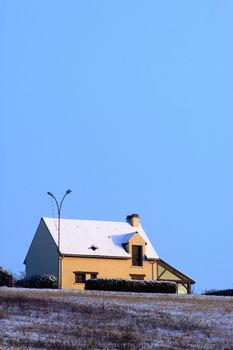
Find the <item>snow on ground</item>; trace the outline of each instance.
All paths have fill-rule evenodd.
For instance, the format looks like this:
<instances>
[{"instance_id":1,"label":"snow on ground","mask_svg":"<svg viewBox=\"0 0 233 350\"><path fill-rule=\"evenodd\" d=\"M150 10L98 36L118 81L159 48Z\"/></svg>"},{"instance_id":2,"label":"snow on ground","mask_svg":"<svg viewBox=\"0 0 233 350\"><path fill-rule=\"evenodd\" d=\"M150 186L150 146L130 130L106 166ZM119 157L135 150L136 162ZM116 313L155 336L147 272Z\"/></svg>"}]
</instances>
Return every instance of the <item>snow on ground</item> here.
<instances>
[{"instance_id":1,"label":"snow on ground","mask_svg":"<svg viewBox=\"0 0 233 350\"><path fill-rule=\"evenodd\" d=\"M24 349L64 349L129 350L174 349L233 350L233 297L221 297L189 295L173 295L87 291L31 290L20 289L0 288L0 350Z\"/></svg>"}]
</instances>

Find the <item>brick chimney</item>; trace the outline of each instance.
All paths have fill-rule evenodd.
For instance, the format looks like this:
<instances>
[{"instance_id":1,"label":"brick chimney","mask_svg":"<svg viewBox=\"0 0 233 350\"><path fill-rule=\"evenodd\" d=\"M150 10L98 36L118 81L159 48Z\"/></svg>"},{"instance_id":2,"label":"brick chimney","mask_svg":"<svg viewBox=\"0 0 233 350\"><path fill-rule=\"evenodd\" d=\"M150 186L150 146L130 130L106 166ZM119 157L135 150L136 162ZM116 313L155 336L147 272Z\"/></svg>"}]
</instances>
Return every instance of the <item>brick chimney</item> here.
<instances>
[{"instance_id":1,"label":"brick chimney","mask_svg":"<svg viewBox=\"0 0 233 350\"><path fill-rule=\"evenodd\" d=\"M126 217L126 221L134 227L138 227L139 225L139 215L137 214L131 214L133 215L129 215Z\"/></svg>"}]
</instances>

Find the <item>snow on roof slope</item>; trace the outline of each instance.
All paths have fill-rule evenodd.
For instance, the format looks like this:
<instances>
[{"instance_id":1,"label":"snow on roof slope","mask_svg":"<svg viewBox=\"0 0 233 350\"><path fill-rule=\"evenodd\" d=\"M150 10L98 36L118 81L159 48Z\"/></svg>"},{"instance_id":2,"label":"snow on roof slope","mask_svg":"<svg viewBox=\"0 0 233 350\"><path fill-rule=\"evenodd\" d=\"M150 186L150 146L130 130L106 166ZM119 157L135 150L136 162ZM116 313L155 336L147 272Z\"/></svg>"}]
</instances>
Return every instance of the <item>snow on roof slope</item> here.
<instances>
[{"instance_id":1,"label":"snow on roof slope","mask_svg":"<svg viewBox=\"0 0 233 350\"><path fill-rule=\"evenodd\" d=\"M158 259L158 256L141 225L138 227L132 227L129 223L125 222L96 221L92 220L84 220L62 219L61 220L60 250L61 254L74 255L106 256L126 258L132 256L126 252L122 245L122 244L127 242L137 231L147 244L146 247L146 258ZM58 244L58 234L57 225L58 227L57 219L52 218L42 217L51 234L56 244Z\"/></svg>"}]
</instances>

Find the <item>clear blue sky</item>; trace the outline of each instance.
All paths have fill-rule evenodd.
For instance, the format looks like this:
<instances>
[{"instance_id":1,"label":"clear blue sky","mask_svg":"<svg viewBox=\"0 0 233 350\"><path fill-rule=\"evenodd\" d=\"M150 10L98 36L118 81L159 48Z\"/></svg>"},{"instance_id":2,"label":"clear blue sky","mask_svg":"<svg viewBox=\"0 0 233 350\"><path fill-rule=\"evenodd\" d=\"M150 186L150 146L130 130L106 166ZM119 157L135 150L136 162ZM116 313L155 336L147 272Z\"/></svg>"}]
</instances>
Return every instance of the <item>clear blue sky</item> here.
<instances>
[{"instance_id":1,"label":"clear blue sky","mask_svg":"<svg viewBox=\"0 0 233 350\"><path fill-rule=\"evenodd\" d=\"M52 216L51 202L46 192L51 191L60 198L66 189L71 188L73 192L64 203L62 216L68 218L122 221L127 214L135 212L140 214L142 224L161 258L173 265L197 281L195 291L199 292L212 288L233 288L232 259L233 237L233 2L225 0L175 1L116 1L0 0L0 87L1 207L0 264L16 273L24 269L23 261L41 216Z\"/></svg>"}]
</instances>

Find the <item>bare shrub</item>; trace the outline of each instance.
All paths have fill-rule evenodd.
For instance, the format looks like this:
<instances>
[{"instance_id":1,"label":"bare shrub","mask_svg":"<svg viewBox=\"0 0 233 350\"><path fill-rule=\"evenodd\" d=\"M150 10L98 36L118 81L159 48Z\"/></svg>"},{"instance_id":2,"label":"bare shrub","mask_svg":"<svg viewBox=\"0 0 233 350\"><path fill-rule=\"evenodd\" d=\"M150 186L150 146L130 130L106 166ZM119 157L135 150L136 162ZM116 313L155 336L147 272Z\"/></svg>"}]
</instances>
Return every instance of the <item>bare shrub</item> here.
<instances>
[{"instance_id":1,"label":"bare shrub","mask_svg":"<svg viewBox=\"0 0 233 350\"><path fill-rule=\"evenodd\" d=\"M8 271L2 267L0 267L0 286L3 286L12 287L14 283L14 279L12 274Z\"/></svg>"}]
</instances>

